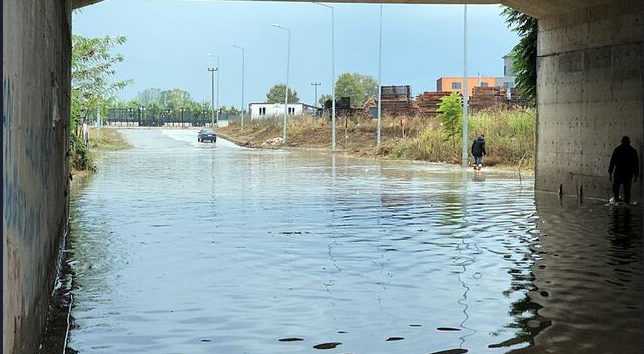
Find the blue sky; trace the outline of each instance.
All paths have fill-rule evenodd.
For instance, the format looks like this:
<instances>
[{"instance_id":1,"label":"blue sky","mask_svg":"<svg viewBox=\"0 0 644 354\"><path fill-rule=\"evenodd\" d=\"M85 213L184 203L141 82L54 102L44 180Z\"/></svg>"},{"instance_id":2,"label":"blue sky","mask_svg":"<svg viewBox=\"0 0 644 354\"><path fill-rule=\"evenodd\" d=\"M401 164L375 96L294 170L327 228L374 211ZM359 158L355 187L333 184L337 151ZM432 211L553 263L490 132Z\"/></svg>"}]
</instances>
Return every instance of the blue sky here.
<instances>
[{"instance_id":1,"label":"blue sky","mask_svg":"<svg viewBox=\"0 0 644 354\"><path fill-rule=\"evenodd\" d=\"M220 105L239 107L241 87L241 52L229 46L235 44L245 47L245 103L263 101L268 90L273 84L286 81L286 32L270 25L276 23L292 29L289 85L294 88L303 102L312 103L315 96L311 81L321 81L318 93L330 93L331 63L330 11L314 3L298 2L126 0L108 0L84 8L73 16L73 33L87 36L124 35L128 37L127 43L117 49L126 59L116 67L118 79L131 78L135 82L118 95L126 99L149 87L165 89L180 88L189 91L195 100L210 100L210 75L206 69L215 60L205 55L211 53L220 57ZM383 46L382 85L411 85L414 94L436 89L436 78L443 76L460 76L463 72L463 5L437 5L385 4L383 8ZM336 75L346 72L357 72L378 77L378 34L379 4L329 4L335 7L336 39ZM468 5L468 39L469 75L501 76L503 72L502 57L518 42L518 37L506 27L498 5Z\"/></svg>"}]
</instances>

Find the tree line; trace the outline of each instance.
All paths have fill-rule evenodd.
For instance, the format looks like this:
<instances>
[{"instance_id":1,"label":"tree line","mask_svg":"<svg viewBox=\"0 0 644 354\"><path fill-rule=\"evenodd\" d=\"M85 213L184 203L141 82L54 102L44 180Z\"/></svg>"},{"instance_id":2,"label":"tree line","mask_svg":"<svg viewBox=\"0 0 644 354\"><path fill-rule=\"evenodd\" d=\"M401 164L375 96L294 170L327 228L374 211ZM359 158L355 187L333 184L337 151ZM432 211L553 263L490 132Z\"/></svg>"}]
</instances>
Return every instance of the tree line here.
<instances>
[{"instance_id":1,"label":"tree line","mask_svg":"<svg viewBox=\"0 0 644 354\"><path fill-rule=\"evenodd\" d=\"M210 101L206 101L198 102L192 98L189 92L178 88L164 90L157 88L149 88L140 92L133 98L129 100L116 100L111 108L127 108L138 109L143 107L149 111L164 111L177 112L183 109L198 114L204 111L210 112L212 107ZM219 114L239 115L241 111L233 106L227 108L225 105L219 107Z\"/></svg>"},{"instance_id":2,"label":"tree line","mask_svg":"<svg viewBox=\"0 0 644 354\"><path fill-rule=\"evenodd\" d=\"M349 97L352 106L357 107L361 107L368 99L377 99L378 91L378 82L371 76L358 73L351 73L347 72L340 75L336 81L335 87L336 95L336 99L343 97ZM284 103L285 99L286 87L285 83L280 83L271 87L266 95L266 103ZM295 103L300 102L297 91L289 87L288 90L288 103ZM326 101L331 99L331 94L322 94L319 98L317 103L322 107Z\"/></svg>"}]
</instances>

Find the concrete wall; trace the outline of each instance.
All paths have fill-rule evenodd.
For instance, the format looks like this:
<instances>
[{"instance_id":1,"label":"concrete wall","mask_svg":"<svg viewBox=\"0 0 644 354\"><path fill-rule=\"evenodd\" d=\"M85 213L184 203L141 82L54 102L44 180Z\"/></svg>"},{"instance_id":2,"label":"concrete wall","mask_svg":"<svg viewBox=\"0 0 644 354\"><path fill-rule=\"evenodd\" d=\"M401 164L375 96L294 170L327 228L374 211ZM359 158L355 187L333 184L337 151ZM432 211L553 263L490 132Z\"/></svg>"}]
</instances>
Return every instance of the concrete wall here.
<instances>
[{"instance_id":1,"label":"concrete wall","mask_svg":"<svg viewBox=\"0 0 644 354\"><path fill-rule=\"evenodd\" d=\"M3 0L3 7L3 275L3 353L36 353L44 328L45 318L53 286L56 260L62 235L67 231L68 179L69 173L66 155L68 146L68 121L70 105L70 90L71 0Z\"/></svg>"},{"instance_id":2,"label":"concrete wall","mask_svg":"<svg viewBox=\"0 0 644 354\"><path fill-rule=\"evenodd\" d=\"M608 176L608 166L612 150L618 145L622 135L629 135L635 148L642 154L643 106L643 72L642 68L643 52L643 16L641 0L616 0L609 4L571 12L562 15L539 18L538 60L538 108L537 133L536 189L556 192L561 184L564 194L578 194L581 187L585 196L608 198L612 192ZM633 189L636 195L642 196L641 183Z\"/></svg>"}]
</instances>

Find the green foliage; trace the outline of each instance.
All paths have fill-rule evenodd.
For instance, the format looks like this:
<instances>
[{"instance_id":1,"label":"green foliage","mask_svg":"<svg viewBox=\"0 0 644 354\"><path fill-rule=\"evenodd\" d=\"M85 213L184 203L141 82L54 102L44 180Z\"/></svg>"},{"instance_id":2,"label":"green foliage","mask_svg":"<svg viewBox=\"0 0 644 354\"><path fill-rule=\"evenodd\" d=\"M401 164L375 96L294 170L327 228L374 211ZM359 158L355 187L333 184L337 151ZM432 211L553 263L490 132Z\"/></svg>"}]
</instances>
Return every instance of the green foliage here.
<instances>
[{"instance_id":1,"label":"green foliage","mask_svg":"<svg viewBox=\"0 0 644 354\"><path fill-rule=\"evenodd\" d=\"M508 123L515 135L518 135L527 133L534 134L535 128L535 119L534 112L530 111L518 111L513 115L512 115L508 121Z\"/></svg>"},{"instance_id":2,"label":"green foliage","mask_svg":"<svg viewBox=\"0 0 644 354\"><path fill-rule=\"evenodd\" d=\"M352 107L362 107L369 98L377 98L378 88L378 83L373 77L357 73L343 73L338 78L336 82L336 99L343 97L350 97Z\"/></svg>"},{"instance_id":3,"label":"green foliage","mask_svg":"<svg viewBox=\"0 0 644 354\"><path fill-rule=\"evenodd\" d=\"M130 80L114 81L109 80L115 75L114 64L123 61L122 55L113 53L113 48L126 42L126 38L122 36L114 37L107 36L100 38L90 38L73 34L72 39L72 57L71 110L70 125L73 132L81 120L81 111L94 112L98 110L104 113L108 104L113 100L116 93L130 83Z\"/></svg>"},{"instance_id":4,"label":"green foliage","mask_svg":"<svg viewBox=\"0 0 644 354\"><path fill-rule=\"evenodd\" d=\"M163 90L156 88L150 88L138 93L136 98L128 100L113 100L111 104L112 108L127 108L138 109L144 107L149 110L178 111L182 108L193 112L197 115L204 111L210 112L211 106L209 101L205 101L200 103L193 100L189 92L176 88L168 90Z\"/></svg>"},{"instance_id":5,"label":"green foliage","mask_svg":"<svg viewBox=\"0 0 644 354\"><path fill-rule=\"evenodd\" d=\"M436 117L441 122L443 127L448 133L449 137L453 138L462 132L463 110L463 106L462 96L457 92L453 92L448 96L441 97L441 102L437 111L439 113Z\"/></svg>"},{"instance_id":6,"label":"green foliage","mask_svg":"<svg viewBox=\"0 0 644 354\"><path fill-rule=\"evenodd\" d=\"M73 169L80 170L85 170L89 169L93 167L93 159L87 147L83 141L78 137L74 134L70 134L71 152L71 157L70 162Z\"/></svg>"},{"instance_id":7,"label":"green foliage","mask_svg":"<svg viewBox=\"0 0 644 354\"><path fill-rule=\"evenodd\" d=\"M511 56L514 61L513 70L517 74L516 87L524 97L534 104L536 100L537 91L536 88L537 72L536 68L537 48L538 20L535 18L520 12L509 7L505 7L501 14L506 17L506 21L508 25L512 30L517 32L520 37L519 43L512 49Z\"/></svg>"},{"instance_id":8,"label":"green foliage","mask_svg":"<svg viewBox=\"0 0 644 354\"><path fill-rule=\"evenodd\" d=\"M227 114L235 116L240 114L240 110L236 109L233 105L229 108L225 107L227 106L222 106L220 107L219 108L219 113L224 115Z\"/></svg>"},{"instance_id":9,"label":"green foliage","mask_svg":"<svg viewBox=\"0 0 644 354\"><path fill-rule=\"evenodd\" d=\"M325 102L332 99L332 96L329 94L323 94L319 97L318 102L321 106L324 106Z\"/></svg>"},{"instance_id":10,"label":"green foliage","mask_svg":"<svg viewBox=\"0 0 644 354\"><path fill-rule=\"evenodd\" d=\"M377 99L378 95L378 83L376 79L370 76L361 74L356 74L363 88L364 92L364 100L365 102L370 99Z\"/></svg>"},{"instance_id":11,"label":"green foliage","mask_svg":"<svg viewBox=\"0 0 644 354\"><path fill-rule=\"evenodd\" d=\"M285 99L286 85L281 83L273 86L266 95L266 102L271 103L284 103ZM289 86L288 91L288 103L295 103L299 102L299 98L297 94L297 91L293 90Z\"/></svg>"},{"instance_id":12,"label":"green foliage","mask_svg":"<svg viewBox=\"0 0 644 354\"><path fill-rule=\"evenodd\" d=\"M111 80L115 73L113 66L123 60L122 55L113 53L114 48L125 43L126 38L122 36L114 37L107 36L100 38L90 38L78 35L72 35L72 53L71 72L72 76L71 89L71 104L70 127L72 133L77 133L81 119L90 119L98 114L106 118L108 106L115 101L115 94L129 84L130 80L116 81ZM93 159L87 147L77 134L71 134L71 154L70 158L71 166L78 170L85 170L93 167Z\"/></svg>"},{"instance_id":13,"label":"green foliage","mask_svg":"<svg viewBox=\"0 0 644 354\"><path fill-rule=\"evenodd\" d=\"M351 73L342 73L338 78L336 82L336 98L345 97L349 97L353 107L361 106L364 102L364 89L361 84L357 76Z\"/></svg>"}]
</instances>

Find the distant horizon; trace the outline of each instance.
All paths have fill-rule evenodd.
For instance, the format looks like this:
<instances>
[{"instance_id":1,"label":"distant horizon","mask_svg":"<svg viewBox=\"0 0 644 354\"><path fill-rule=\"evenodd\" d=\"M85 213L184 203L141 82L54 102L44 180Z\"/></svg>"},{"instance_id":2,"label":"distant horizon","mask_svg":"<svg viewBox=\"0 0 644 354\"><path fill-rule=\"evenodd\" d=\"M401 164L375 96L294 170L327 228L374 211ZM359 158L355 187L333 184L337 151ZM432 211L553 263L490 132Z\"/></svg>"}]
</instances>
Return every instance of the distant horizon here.
<instances>
[{"instance_id":1,"label":"distant horizon","mask_svg":"<svg viewBox=\"0 0 644 354\"><path fill-rule=\"evenodd\" d=\"M331 93L331 60L330 11L312 3L195 1L107 0L84 8L73 16L73 33L86 36L124 35L129 41L114 50L124 56L124 61L116 65L116 79L132 79L133 83L117 94L119 99L130 100L149 87L165 90L178 88L187 91L195 102L211 102L211 77L206 68L216 66L215 60L205 54L212 53L220 56L220 106L241 106L241 51L229 46L235 43L245 47L245 105L252 102L263 102L270 87L286 80L286 32L270 25L278 23L291 29L291 41L289 86L298 92L301 103L314 104L314 89L309 83L319 81L318 96ZM463 77L463 5L430 5L384 4L383 11L382 85L411 85L413 95L436 90L436 80L442 77ZM379 6L375 4L338 4L331 5L335 7L335 78L346 72L356 72L378 78L378 30ZM499 5L468 5L468 77L503 77L503 57L510 52L519 39L506 25ZM144 22L140 14L147 14Z\"/></svg>"}]
</instances>

